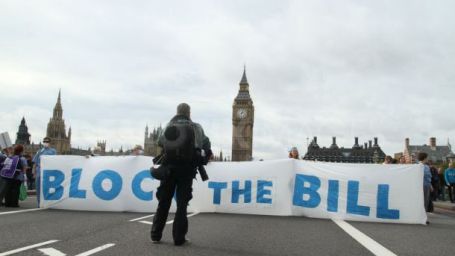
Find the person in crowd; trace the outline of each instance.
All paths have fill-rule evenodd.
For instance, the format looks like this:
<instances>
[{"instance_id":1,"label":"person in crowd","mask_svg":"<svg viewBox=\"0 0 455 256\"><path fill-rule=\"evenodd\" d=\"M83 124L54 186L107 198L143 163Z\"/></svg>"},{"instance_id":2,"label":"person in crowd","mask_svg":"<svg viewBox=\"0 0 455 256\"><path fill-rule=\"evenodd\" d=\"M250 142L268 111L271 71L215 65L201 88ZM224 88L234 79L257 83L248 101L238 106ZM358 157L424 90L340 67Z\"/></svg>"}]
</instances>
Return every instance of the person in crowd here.
<instances>
[{"instance_id":1,"label":"person in crowd","mask_svg":"<svg viewBox=\"0 0 455 256\"><path fill-rule=\"evenodd\" d=\"M26 175L27 187L28 190L33 190L35 185L34 184L33 170L32 169L33 164L32 157L28 154L24 156L26 158L27 162L27 168L25 174Z\"/></svg>"},{"instance_id":2,"label":"person in crowd","mask_svg":"<svg viewBox=\"0 0 455 256\"><path fill-rule=\"evenodd\" d=\"M399 164L406 164L406 160L404 156L402 156L404 155L400 156L399 160Z\"/></svg>"},{"instance_id":3,"label":"person in crowd","mask_svg":"<svg viewBox=\"0 0 455 256\"><path fill-rule=\"evenodd\" d=\"M428 155L424 152L420 152L419 154L418 152L417 158L419 162L419 164L423 165L424 174L423 181L424 204L425 209L428 213L429 210L430 194L431 193L433 189L431 183L431 173L430 168L426 163ZM429 224L429 221L427 221L427 224Z\"/></svg>"},{"instance_id":4,"label":"person in crowd","mask_svg":"<svg viewBox=\"0 0 455 256\"><path fill-rule=\"evenodd\" d=\"M389 155L387 155L384 160L383 164L392 164L393 162L393 160L391 156Z\"/></svg>"},{"instance_id":5,"label":"person in crowd","mask_svg":"<svg viewBox=\"0 0 455 256\"><path fill-rule=\"evenodd\" d=\"M39 208L40 198L40 187L41 167L41 156L46 155L56 155L57 153L55 149L51 147L51 140L48 136L43 139L43 146L35 155L33 159L34 167L32 172L35 179L35 183L36 191L38 206Z\"/></svg>"},{"instance_id":6,"label":"person in crowd","mask_svg":"<svg viewBox=\"0 0 455 256\"><path fill-rule=\"evenodd\" d=\"M439 185L439 190L438 199L444 201L445 201L445 187L446 185L444 175L444 171L443 167L438 167Z\"/></svg>"},{"instance_id":7,"label":"person in crowd","mask_svg":"<svg viewBox=\"0 0 455 256\"><path fill-rule=\"evenodd\" d=\"M133 148L132 153L132 155L135 156L143 155L144 153L144 152L141 145L137 145Z\"/></svg>"},{"instance_id":8,"label":"person in crowd","mask_svg":"<svg viewBox=\"0 0 455 256\"><path fill-rule=\"evenodd\" d=\"M94 147L94 148L90 150L90 154L85 156L87 158L93 157L100 156L101 151L101 147L97 146Z\"/></svg>"},{"instance_id":9,"label":"person in crowd","mask_svg":"<svg viewBox=\"0 0 455 256\"><path fill-rule=\"evenodd\" d=\"M3 166L3 163L8 156L7 149L5 148L0 151L0 170ZM3 179L0 176L0 192L3 191L4 183ZM5 197L0 195L0 206L3 206L4 204L3 198Z\"/></svg>"},{"instance_id":10,"label":"person in crowd","mask_svg":"<svg viewBox=\"0 0 455 256\"><path fill-rule=\"evenodd\" d=\"M202 126L197 123L192 122L190 115L190 106L185 103L180 103L177 108L177 114L170 121L158 139L158 145L163 149L161 156L156 157L156 159L163 159L161 165L169 168L169 175L161 181L156 193L158 200L158 207L155 214L151 231L151 239L153 243L159 243L162 237L162 233L165 226L170 206L175 192L176 194L177 208L174 219L172 232L174 244L178 246L185 244L188 241L186 235L188 230L187 207L189 202L192 198L192 183L199 167L208 162L199 162L200 158L206 161L211 158L212 154L209 137L205 136Z\"/></svg>"},{"instance_id":11,"label":"person in crowd","mask_svg":"<svg viewBox=\"0 0 455 256\"><path fill-rule=\"evenodd\" d=\"M448 188L448 190L449 198L452 203L455 203L455 162L452 162L449 167L449 168L446 169L444 173L445 184Z\"/></svg>"},{"instance_id":12,"label":"person in crowd","mask_svg":"<svg viewBox=\"0 0 455 256\"><path fill-rule=\"evenodd\" d=\"M3 149L0 153L0 166L6 158L8 157L6 156L8 155L4 154L4 150Z\"/></svg>"},{"instance_id":13,"label":"person in crowd","mask_svg":"<svg viewBox=\"0 0 455 256\"><path fill-rule=\"evenodd\" d=\"M431 201L436 201L438 198L440 188L439 184L440 182L439 177L438 170L432 161L429 161L430 170L432 175L432 179L431 182L433 189L432 193L431 194Z\"/></svg>"},{"instance_id":14,"label":"person in crowd","mask_svg":"<svg viewBox=\"0 0 455 256\"><path fill-rule=\"evenodd\" d=\"M22 145L15 145L12 155L8 156L5 160L0 171L0 175L3 180L4 185L0 193L0 198L5 198L5 207L19 207L19 199L20 187L24 179L24 174L27 167L27 161L22 155L24 148Z\"/></svg>"},{"instance_id":15,"label":"person in crowd","mask_svg":"<svg viewBox=\"0 0 455 256\"><path fill-rule=\"evenodd\" d=\"M289 152L289 158L295 159L299 159L299 152L297 148L298 147L292 147L290 151Z\"/></svg>"}]
</instances>

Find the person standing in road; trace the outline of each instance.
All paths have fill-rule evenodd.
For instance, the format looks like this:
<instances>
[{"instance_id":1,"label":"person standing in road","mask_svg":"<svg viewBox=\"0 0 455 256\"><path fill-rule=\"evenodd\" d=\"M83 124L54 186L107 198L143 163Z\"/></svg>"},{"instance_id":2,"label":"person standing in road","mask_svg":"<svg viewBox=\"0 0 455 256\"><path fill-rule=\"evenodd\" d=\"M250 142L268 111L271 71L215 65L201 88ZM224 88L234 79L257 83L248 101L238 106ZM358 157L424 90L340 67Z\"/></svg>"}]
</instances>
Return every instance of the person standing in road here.
<instances>
[{"instance_id":1,"label":"person standing in road","mask_svg":"<svg viewBox=\"0 0 455 256\"><path fill-rule=\"evenodd\" d=\"M448 192L450 201L453 203L455 203L455 162L453 162L449 165L451 166L444 171L444 176L445 184L448 188Z\"/></svg>"},{"instance_id":2,"label":"person standing in road","mask_svg":"<svg viewBox=\"0 0 455 256\"><path fill-rule=\"evenodd\" d=\"M43 148L40 149L35 155L33 159L34 167L32 172L35 179L35 183L36 191L38 206L39 208L40 200L40 190L41 162L41 156L46 155L56 155L57 153L55 149L51 147L51 140L48 136L43 139Z\"/></svg>"},{"instance_id":3,"label":"person standing in road","mask_svg":"<svg viewBox=\"0 0 455 256\"><path fill-rule=\"evenodd\" d=\"M7 158L4 162L0 171L0 175L3 180L4 185L0 193L0 198L5 198L5 207L19 207L18 201L19 201L20 186L24 180L24 174L27 167L27 161L22 155L24 148L22 145L16 145L14 148L13 154Z\"/></svg>"},{"instance_id":4,"label":"person standing in road","mask_svg":"<svg viewBox=\"0 0 455 256\"><path fill-rule=\"evenodd\" d=\"M430 194L433 189L432 190L431 179L431 174L430 167L426 164L428 153L420 152L417 157L420 165L422 163L424 170L423 187L425 211L429 212ZM427 220L427 224L429 223Z\"/></svg>"},{"instance_id":5,"label":"person standing in road","mask_svg":"<svg viewBox=\"0 0 455 256\"><path fill-rule=\"evenodd\" d=\"M192 183L197 171L197 167L207 163L198 161L203 158L207 161L212 155L210 142L209 138L205 136L203 129L199 124L192 122L190 115L190 105L183 103L178 105L177 110L177 114L173 117L160 136L158 140L158 145L163 148L161 156L155 157L162 160L161 164L169 169L169 175L161 181L156 193L159 203L153 221L151 232L151 240L155 243L159 243L162 237L162 233L165 226L169 210L175 192L176 193L177 209L175 215L172 232L174 244L178 246L187 242L186 235L188 231L187 206L192 197Z\"/></svg>"}]
</instances>

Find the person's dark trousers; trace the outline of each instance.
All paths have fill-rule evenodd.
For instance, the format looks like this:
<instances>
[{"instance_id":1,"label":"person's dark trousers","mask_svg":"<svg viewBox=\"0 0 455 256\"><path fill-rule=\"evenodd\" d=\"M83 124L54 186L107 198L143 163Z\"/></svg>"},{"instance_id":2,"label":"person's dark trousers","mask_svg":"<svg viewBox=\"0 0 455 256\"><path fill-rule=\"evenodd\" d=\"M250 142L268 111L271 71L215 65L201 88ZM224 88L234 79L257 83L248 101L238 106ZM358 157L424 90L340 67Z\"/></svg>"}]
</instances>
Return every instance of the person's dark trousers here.
<instances>
[{"instance_id":1,"label":"person's dark trousers","mask_svg":"<svg viewBox=\"0 0 455 256\"><path fill-rule=\"evenodd\" d=\"M455 198L454 193L455 192L454 189L455 191L454 187L455 185L453 184L451 184L447 186L449 197L450 201L453 202L454 202L454 196Z\"/></svg>"},{"instance_id":2,"label":"person's dark trousers","mask_svg":"<svg viewBox=\"0 0 455 256\"><path fill-rule=\"evenodd\" d=\"M22 181L14 179L10 180L8 180L9 185L9 189L6 191L5 198L5 206L8 207L19 207L19 198L20 188Z\"/></svg>"},{"instance_id":3,"label":"person's dark trousers","mask_svg":"<svg viewBox=\"0 0 455 256\"><path fill-rule=\"evenodd\" d=\"M429 204L431 200L430 199L430 188L429 186L425 186L423 187L424 199L424 207L426 212L429 212Z\"/></svg>"},{"instance_id":4,"label":"person's dark trousers","mask_svg":"<svg viewBox=\"0 0 455 256\"><path fill-rule=\"evenodd\" d=\"M158 207L154 217L151 233L151 239L154 241L160 241L162 237L162 233L165 226L167 218L174 194L176 191L177 210L175 214L172 231L174 242L177 246L185 242L185 236L188 231L187 209L188 203L192 198L192 184L195 174L195 170L190 167L175 167L171 169L171 174L169 179L161 181L160 185L157 191L156 195L159 201Z\"/></svg>"},{"instance_id":5,"label":"person's dark trousers","mask_svg":"<svg viewBox=\"0 0 455 256\"><path fill-rule=\"evenodd\" d=\"M432 193L431 191L431 199L432 201L436 201L438 200L439 192L440 188L439 190L439 186L440 185L437 184L433 185L434 190L433 191Z\"/></svg>"},{"instance_id":6,"label":"person's dark trousers","mask_svg":"<svg viewBox=\"0 0 455 256\"><path fill-rule=\"evenodd\" d=\"M2 177L0 177L0 205L3 205L4 203L4 199L6 192L6 182L4 178Z\"/></svg>"}]
</instances>

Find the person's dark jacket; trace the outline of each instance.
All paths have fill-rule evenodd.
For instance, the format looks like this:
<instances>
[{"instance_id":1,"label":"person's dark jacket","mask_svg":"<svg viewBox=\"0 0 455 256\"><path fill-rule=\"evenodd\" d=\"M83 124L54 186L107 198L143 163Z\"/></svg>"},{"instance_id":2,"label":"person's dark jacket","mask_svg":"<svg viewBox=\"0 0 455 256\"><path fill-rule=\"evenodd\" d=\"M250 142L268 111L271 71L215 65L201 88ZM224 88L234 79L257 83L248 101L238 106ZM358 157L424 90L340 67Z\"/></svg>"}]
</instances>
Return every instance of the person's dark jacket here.
<instances>
[{"instance_id":1,"label":"person's dark jacket","mask_svg":"<svg viewBox=\"0 0 455 256\"><path fill-rule=\"evenodd\" d=\"M184 115L175 115L166 126L162 131L163 132L159 135L158 142L158 146L162 147L163 149L164 133L165 132L167 127L173 124L178 123L189 123L193 125L195 136L195 149L198 150L204 150L206 155L205 159L204 160L204 164L206 164L212 155L210 139L206 136L203 129L201 125L192 121L191 119ZM156 159L160 159L160 156L157 156Z\"/></svg>"}]
</instances>

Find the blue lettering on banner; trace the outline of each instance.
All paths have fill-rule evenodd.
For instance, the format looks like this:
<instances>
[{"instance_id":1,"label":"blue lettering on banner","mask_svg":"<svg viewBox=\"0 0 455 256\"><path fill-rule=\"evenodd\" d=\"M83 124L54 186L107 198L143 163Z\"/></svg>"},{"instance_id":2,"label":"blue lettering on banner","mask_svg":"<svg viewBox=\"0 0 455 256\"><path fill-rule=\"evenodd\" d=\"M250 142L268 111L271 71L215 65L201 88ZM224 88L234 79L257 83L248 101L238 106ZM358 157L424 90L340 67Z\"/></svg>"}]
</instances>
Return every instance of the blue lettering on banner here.
<instances>
[{"instance_id":1,"label":"blue lettering on banner","mask_svg":"<svg viewBox=\"0 0 455 256\"><path fill-rule=\"evenodd\" d=\"M338 207L339 189L339 181L335 180L329 180L328 194L327 203L327 211L332 212L336 212L338 211Z\"/></svg>"},{"instance_id":2,"label":"blue lettering on banner","mask_svg":"<svg viewBox=\"0 0 455 256\"><path fill-rule=\"evenodd\" d=\"M116 197L118 196L121 191L122 187L122 179L120 175L116 172L111 170L103 170L96 175L93 181L92 186L93 191L98 198L105 200L112 200ZM105 191L102 186L102 182L106 179L108 179L111 181L112 185L111 189L109 191Z\"/></svg>"},{"instance_id":3,"label":"blue lettering on banner","mask_svg":"<svg viewBox=\"0 0 455 256\"><path fill-rule=\"evenodd\" d=\"M132 191L133 193L138 199L146 201L151 201L153 198L153 191L143 191L141 187L141 184L143 180L148 178L153 180L153 178L151 175L149 170L144 170L135 175L133 179L132 184Z\"/></svg>"},{"instance_id":4,"label":"blue lettering on banner","mask_svg":"<svg viewBox=\"0 0 455 256\"><path fill-rule=\"evenodd\" d=\"M65 176L63 172L59 170L43 170L43 178L42 176L43 182L43 191L44 199L47 200L59 200L63 197L64 188L62 184L65 178ZM54 188L54 192L49 191ZM51 182L51 177L53 177L53 179Z\"/></svg>"},{"instance_id":5,"label":"blue lettering on banner","mask_svg":"<svg viewBox=\"0 0 455 256\"><path fill-rule=\"evenodd\" d=\"M347 213L366 216L369 216L370 212L370 208L371 207L358 205L359 186L359 182L357 181L348 181L348 185L347 204Z\"/></svg>"},{"instance_id":6,"label":"blue lettering on banner","mask_svg":"<svg viewBox=\"0 0 455 256\"><path fill-rule=\"evenodd\" d=\"M227 188L227 182L215 182L211 181L208 183L208 187L214 190L213 200L213 204L217 204L220 205L221 201L221 190Z\"/></svg>"},{"instance_id":7,"label":"blue lettering on banner","mask_svg":"<svg viewBox=\"0 0 455 256\"><path fill-rule=\"evenodd\" d=\"M238 181L233 181L232 184L232 193L231 202L234 203L239 203L239 198L242 194L244 197L244 203L251 203L251 181L246 179L244 189L240 189L240 182Z\"/></svg>"},{"instance_id":8,"label":"blue lettering on banner","mask_svg":"<svg viewBox=\"0 0 455 256\"><path fill-rule=\"evenodd\" d=\"M389 209L388 207L389 191L389 185L383 184L379 184L381 185L378 185L377 208L377 218L390 219L399 219L400 217L400 211L395 209Z\"/></svg>"},{"instance_id":9,"label":"blue lettering on banner","mask_svg":"<svg viewBox=\"0 0 455 256\"><path fill-rule=\"evenodd\" d=\"M80 180L82 172L82 169L80 168L74 168L72 171L70 187L69 196L71 198L86 198L86 190L80 190L79 187Z\"/></svg>"},{"instance_id":10,"label":"blue lettering on banner","mask_svg":"<svg viewBox=\"0 0 455 256\"><path fill-rule=\"evenodd\" d=\"M258 180L257 187L257 203L270 204L272 204L272 200L271 198L267 198L264 196L271 195L271 190L265 188L268 187L273 187L273 183L272 181Z\"/></svg>"},{"instance_id":11,"label":"blue lettering on banner","mask_svg":"<svg viewBox=\"0 0 455 256\"><path fill-rule=\"evenodd\" d=\"M320 187L321 183L320 179L315 176L312 176L300 174L296 174L295 181L293 200L293 205L310 208L315 208L320 204L321 198L317 191ZM304 195L308 195L309 199L304 201ZM305 182L310 184L310 187L305 187Z\"/></svg>"}]
</instances>

